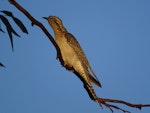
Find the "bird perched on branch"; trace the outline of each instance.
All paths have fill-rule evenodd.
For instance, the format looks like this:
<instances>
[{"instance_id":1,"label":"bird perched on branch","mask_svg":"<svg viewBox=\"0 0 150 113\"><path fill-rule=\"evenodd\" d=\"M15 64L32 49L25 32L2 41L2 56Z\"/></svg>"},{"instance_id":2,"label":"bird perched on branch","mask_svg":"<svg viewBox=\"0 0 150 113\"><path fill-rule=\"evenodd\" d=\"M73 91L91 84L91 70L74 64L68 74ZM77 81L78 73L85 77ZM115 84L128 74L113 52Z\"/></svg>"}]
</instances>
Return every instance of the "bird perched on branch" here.
<instances>
[{"instance_id":1,"label":"bird perched on branch","mask_svg":"<svg viewBox=\"0 0 150 113\"><path fill-rule=\"evenodd\" d=\"M49 20L48 21L54 32L55 38L55 40L60 49L60 50L62 57L64 63L62 65L67 69L75 73L83 83L84 87L88 93L91 99L98 102L100 104L98 101L98 98L92 86L92 82L93 83L98 86L101 87L101 85L95 74L90 65L80 45L73 35L67 31L68 30L64 27L61 19L55 16L51 16L47 17L42 17L47 20Z\"/></svg>"}]
</instances>

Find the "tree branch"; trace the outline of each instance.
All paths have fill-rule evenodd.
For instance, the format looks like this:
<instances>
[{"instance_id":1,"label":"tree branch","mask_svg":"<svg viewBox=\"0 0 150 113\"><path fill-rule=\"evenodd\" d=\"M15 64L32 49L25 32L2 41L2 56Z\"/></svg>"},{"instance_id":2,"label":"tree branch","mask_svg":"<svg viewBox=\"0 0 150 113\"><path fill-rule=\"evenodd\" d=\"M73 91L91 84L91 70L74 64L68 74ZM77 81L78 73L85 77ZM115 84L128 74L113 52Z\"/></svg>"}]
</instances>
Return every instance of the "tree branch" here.
<instances>
[{"instance_id":1,"label":"tree branch","mask_svg":"<svg viewBox=\"0 0 150 113\"><path fill-rule=\"evenodd\" d=\"M64 67L64 61L63 61L59 46L57 44L54 39L48 31L43 25L43 24L38 21L32 16L31 15L31 14L20 5L14 0L7 0L12 4L26 16L31 22L32 26L35 25L36 25L42 29L42 30L46 35L51 42L54 46L56 49L57 53L57 57L59 60L62 66L63 65Z\"/></svg>"},{"instance_id":2,"label":"tree branch","mask_svg":"<svg viewBox=\"0 0 150 113\"><path fill-rule=\"evenodd\" d=\"M60 61L63 66L64 66L64 62L61 55L60 49L55 41L51 35L43 25L42 23L41 23L31 16L31 14L21 6L14 0L7 0L12 4L18 9L31 21L32 25L36 25L41 28L43 32L44 32L55 47L57 51L57 59L58 57ZM125 113L126 112L130 113L130 112L124 109L122 109L122 108L112 104L107 104L110 103L117 103L125 105L130 107L137 108L141 110L142 107L150 107L150 104L133 104L125 101L112 99L103 98L99 98L98 101L98 103L103 105L107 107L113 112L113 108L116 109L120 110ZM69 67L68 69L66 65L66 67L69 71Z\"/></svg>"},{"instance_id":3,"label":"tree branch","mask_svg":"<svg viewBox=\"0 0 150 113\"><path fill-rule=\"evenodd\" d=\"M130 112L117 106L110 104L109 104L106 102L113 103L117 103L125 105L130 107L137 108L141 110L143 106L144 107L150 107L150 104L135 104L120 100L112 99L103 98L99 98L98 102L102 104L107 107L113 112L113 111L112 107L113 108L120 110L124 112L126 112L130 113Z\"/></svg>"}]
</instances>

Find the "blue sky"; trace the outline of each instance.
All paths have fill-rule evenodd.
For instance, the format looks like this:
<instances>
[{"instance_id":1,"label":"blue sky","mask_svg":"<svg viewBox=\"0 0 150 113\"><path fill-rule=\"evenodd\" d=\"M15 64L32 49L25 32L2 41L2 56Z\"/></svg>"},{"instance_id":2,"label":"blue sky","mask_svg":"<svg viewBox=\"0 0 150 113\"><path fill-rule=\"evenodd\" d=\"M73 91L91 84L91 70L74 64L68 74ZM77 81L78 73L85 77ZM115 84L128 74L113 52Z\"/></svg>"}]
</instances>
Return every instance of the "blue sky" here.
<instances>
[{"instance_id":1,"label":"blue sky","mask_svg":"<svg viewBox=\"0 0 150 113\"><path fill-rule=\"evenodd\" d=\"M119 99L135 103L150 103L150 81L150 36L150 0L135 0L125 1L113 0L78 1L80 0L73 1L67 0L63 1L55 0L36 1L28 1L20 0L19 3L26 9L38 20L43 23L53 36L53 32L49 25L42 17L45 16L54 15L60 17L68 31L72 33L77 38L86 54L90 63L101 83L103 87L101 88L94 86L96 92L99 97ZM0 60L7 68L0 68L0 113L71 113L109 113L110 111L105 106L102 111L97 104L90 99L81 82L73 73L66 71L66 69L61 66L58 60L56 60L56 52L54 47L41 30L36 26L32 27L30 21L20 12L13 6L9 4L7 0L0 0L0 10L5 10L12 11L14 15L21 19L28 29L29 35L23 34L15 24L13 25L21 36L21 38L14 36L14 52L12 52L10 43L7 32L6 34L1 33L0 36ZM129 110L133 113L150 113L150 108L143 108L141 111L127 107L121 106ZM121 112L115 109L115 113L119 113ZM4 30L5 28L1 22L1 26Z\"/></svg>"}]
</instances>

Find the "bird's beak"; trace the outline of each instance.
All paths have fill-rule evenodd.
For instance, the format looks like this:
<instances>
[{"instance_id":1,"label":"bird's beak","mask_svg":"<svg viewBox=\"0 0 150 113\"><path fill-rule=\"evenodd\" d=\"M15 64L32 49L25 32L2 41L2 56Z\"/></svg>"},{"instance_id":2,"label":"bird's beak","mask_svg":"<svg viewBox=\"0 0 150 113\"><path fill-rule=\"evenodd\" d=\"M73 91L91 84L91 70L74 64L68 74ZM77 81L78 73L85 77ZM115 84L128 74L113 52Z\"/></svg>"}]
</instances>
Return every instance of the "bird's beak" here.
<instances>
[{"instance_id":1,"label":"bird's beak","mask_svg":"<svg viewBox=\"0 0 150 113\"><path fill-rule=\"evenodd\" d=\"M47 20L49 18L45 17L41 17Z\"/></svg>"}]
</instances>

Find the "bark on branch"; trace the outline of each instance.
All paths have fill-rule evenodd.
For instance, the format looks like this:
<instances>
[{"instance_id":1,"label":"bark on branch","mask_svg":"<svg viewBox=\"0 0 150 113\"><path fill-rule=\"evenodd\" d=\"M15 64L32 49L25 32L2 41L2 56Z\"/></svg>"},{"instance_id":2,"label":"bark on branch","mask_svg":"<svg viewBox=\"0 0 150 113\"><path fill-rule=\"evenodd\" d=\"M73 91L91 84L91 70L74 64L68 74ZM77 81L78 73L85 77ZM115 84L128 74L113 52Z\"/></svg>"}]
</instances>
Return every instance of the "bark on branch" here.
<instances>
[{"instance_id":1,"label":"bark on branch","mask_svg":"<svg viewBox=\"0 0 150 113\"><path fill-rule=\"evenodd\" d=\"M122 108L115 105L109 104L107 103L116 103L125 105L130 107L137 108L141 110L143 106L144 107L150 107L150 104L135 104L131 103L121 100L111 99L103 98L99 98L99 102L105 106L108 107L113 113L113 109L111 108L113 108L123 111L125 113L125 112L130 113L130 111L123 109Z\"/></svg>"},{"instance_id":2,"label":"bark on branch","mask_svg":"<svg viewBox=\"0 0 150 113\"><path fill-rule=\"evenodd\" d=\"M64 62L61 55L60 50L57 44L51 35L43 25L43 24L38 21L32 16L31 15L30 13L21 6L14 0L7 0L12 4L19 10L31 21L32 25L36 25L41 28L43 32L44 32L55 47L57 51L57 59L58 57L62 65L64 64ZM100 103L108 108L113 112L113 108L116 109L123 111L121 112L126 112L131 113L127 110L123 109L122 108L112 104L108 104L111 103L117 103L125 105L130 107L137 108L141 110L142 107L150 107L150 104L134 104L121 100L110 99L104 98L99 98L98 102L99 100L99 104Z\"/></svg>"},{"instance_id":3,"label":"bark on branch","mask_svg":"<svg viewBox=\"0 0 150 113\"><path fill-rule=\"evenodd\" d=\"M19 10L31 21L31 25L34 26L32 25L36 25L42 29L42 30L46 35L48 39L49 39L56 49L57 55L57 59L59 59L59 61L60 61L62 65L64 65L64 61L63 61L59 46L57 44L54 39L48 31L41 22L37 21L32 15L31 17L31 14L25 9L14 0L7 0L12 4Z\"/></svg>"}]
</instances>

